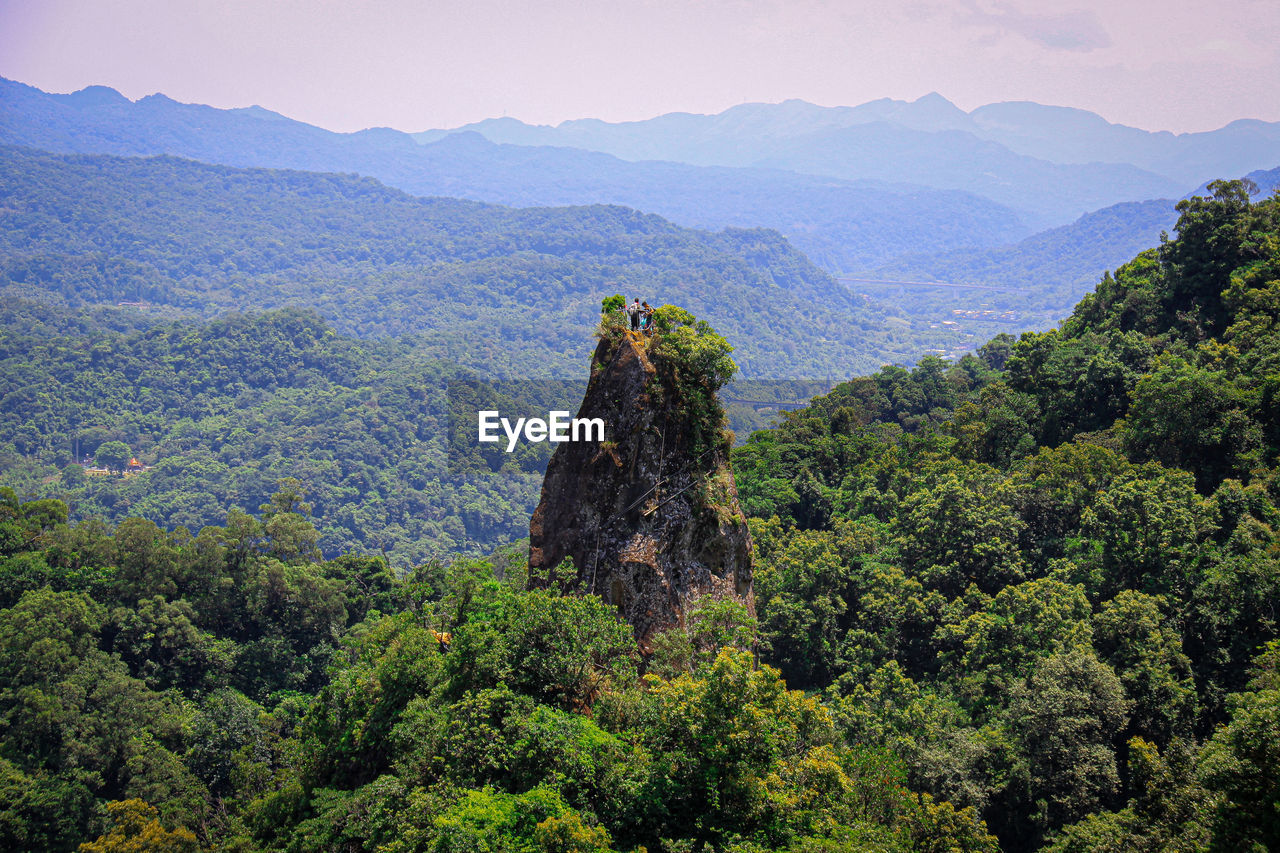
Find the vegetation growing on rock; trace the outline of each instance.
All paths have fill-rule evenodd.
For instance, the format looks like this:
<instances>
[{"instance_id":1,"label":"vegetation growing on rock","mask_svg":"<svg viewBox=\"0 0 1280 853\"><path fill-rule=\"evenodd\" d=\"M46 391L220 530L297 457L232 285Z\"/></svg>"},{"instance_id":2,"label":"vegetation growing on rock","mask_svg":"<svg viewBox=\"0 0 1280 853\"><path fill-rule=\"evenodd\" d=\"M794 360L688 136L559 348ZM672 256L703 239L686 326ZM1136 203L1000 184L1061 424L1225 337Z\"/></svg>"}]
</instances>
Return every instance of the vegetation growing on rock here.
<instances>
[{"instance_id":1,"label":"vegetation growing on rock","mask_svg":"<svg viewBox=\"0 0 1280 853\"><path fill-rule=\"evenodd\" d=\"M572 585L613 604L631 626L646 653L657 633L685 625L695 601L707 596L740 602L748 614L753 613L750 536L738 505L727 455L732 442L715 392L735 371L728 343L709 326L675 305L655 309L652 333L632 331L621 310L606 311L602 317L589 382L578 416L603 420L606 438L598 442L561 444L549 463L540 501L530 524L530 584L545 587L568 558L578 571Z\"/></svg>"}]
</instances>

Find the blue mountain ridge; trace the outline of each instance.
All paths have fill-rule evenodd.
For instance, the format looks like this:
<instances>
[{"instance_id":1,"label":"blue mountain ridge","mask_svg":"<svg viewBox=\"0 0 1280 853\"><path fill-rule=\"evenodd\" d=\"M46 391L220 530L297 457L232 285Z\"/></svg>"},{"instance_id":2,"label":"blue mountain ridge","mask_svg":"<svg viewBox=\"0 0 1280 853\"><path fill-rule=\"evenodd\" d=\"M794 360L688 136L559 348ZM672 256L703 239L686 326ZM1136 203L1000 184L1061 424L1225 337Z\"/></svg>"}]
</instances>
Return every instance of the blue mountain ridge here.
<instances>
[{"instance_id":1,"label":"blue mountain ridge","mask_svg":"<svg viewBox=\"0 0 1280 853\"><path fill-rule=\"evenodd\" d=\"M1020 215L1007 207L972 194L882 181L846 181L769 169L702 168L678 163L630 163L609 155L561 147L497 145L476 134L455 134L422 146L409 135L385 128L340 135L257 108L226 110L178 103L159 94L131 102L101 94L50 95L10 80L0 82L0 142L63 153L99 153L131 156L167 154L227 165L358 173L419 196L442 195L516 206L610 203L656 213L683 225L712 229L730 226L769 227L778 230L828 270L841 271L878 263L922 245L943 249L999 245L1032 233Z\"/></svg>"}]
</instances>

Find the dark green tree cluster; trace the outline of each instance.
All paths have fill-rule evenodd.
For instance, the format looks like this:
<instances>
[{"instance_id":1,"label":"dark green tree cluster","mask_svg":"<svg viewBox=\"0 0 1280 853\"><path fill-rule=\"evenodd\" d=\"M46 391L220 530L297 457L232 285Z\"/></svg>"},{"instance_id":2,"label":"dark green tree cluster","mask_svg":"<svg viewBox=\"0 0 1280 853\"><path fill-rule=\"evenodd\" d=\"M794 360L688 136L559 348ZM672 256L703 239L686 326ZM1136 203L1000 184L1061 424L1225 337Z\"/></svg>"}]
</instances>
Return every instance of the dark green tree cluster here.
<instances>
[{"instance_id":1,"label":"dark green tree cluster","mask_svg":"<svg viewBox=\"0 0 1280 853\"><path fill-rule=\"evenodd\" d=\"M1276 816L1280 755L1274 676L1280 585L1280 198L1252 204L1239 182L1218 182L1212 196L1181 201L1176 236L1105 278L1059 330L996 340L951 366L934 359L846 383L768 432L756 433L734 456L740 494L752 521L760 561L756 590L765 660L777 665L791 685L822 693L849 740L883 746L905 762L909 784L981 813L1006 850L1260 850L1280 847Z\"/></svg>"},{"instance_id":2,"label":"dark green tree cluster","mask_svg":"<svg viewBox=\"0 0 1280 853\"><path fill-rule=\"evenodd\" d=\"M176 850L217 821L216 795L245 773L256 774L278 761L281 740L306 713L309 694L321 688L346 626L393 605L394 575L380 558L348 557L321 563L296 482L287 482L259 518L232 510L224 527L207 527L197 536L163 531L150 522L131 518L112 531L99 522L68 526L65 506L54 500L19 502L11 490L0 489L0 771L4 805L0 815L0 844L6 849L59 850L114 832L174 842ZM105 812L106 801L125 803Z\"/></svg>"},{"instance_id":3,"label":"dark green tree cluster","mask_svg":"<svg viewBox=\"0 0 1280 853\"><path fill-rule=\"evenodd\" d=\"M193 537L132 518L111 532L98 522L67 526L65 507L56 501L19 502L10 491L0 497L0 846L34 850L435 851L781 850L994 851L994 842L972 812L909 790L900 763L880 746L848 746L829 709L753 663L754 623L737 603L708 601L694 608L686 629L663 637L646 676L631 629L597 597L524 590L523 553L502 550L488 560L429 562L398 576L377 556L321 560L298 483L286 481L256 517L237 511Z\"/></svg>"}]
</instances>

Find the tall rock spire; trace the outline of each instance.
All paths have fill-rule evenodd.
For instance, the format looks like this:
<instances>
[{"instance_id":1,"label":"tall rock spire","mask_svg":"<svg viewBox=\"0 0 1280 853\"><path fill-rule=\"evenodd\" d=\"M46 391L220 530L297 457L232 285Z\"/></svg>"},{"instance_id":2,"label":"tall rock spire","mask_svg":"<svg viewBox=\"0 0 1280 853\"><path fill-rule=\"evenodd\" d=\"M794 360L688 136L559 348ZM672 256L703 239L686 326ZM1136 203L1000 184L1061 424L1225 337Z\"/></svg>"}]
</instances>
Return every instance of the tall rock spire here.
<instances>
[{"instance_id":1,"label":"tall rock spire","mask_svg":"<svg viewBox=\"0 0 1280 853\"><path fill-rule=\"evenodd\" d=\"M606 315L579 417L604 419L605 441L561 443L550 461L530 530L530 586L574 584L616 606L647 653L652 635L682 624L691 601L704 596L735 598L754 615L751 538L739 505L728 453L732 442L715 391L735 371L723 338L682 310L669 306L658 310L659 333L651 338L624 329L615 317ZM571 556L576 578L557 570Z\"/></svg>"}]
</instances>

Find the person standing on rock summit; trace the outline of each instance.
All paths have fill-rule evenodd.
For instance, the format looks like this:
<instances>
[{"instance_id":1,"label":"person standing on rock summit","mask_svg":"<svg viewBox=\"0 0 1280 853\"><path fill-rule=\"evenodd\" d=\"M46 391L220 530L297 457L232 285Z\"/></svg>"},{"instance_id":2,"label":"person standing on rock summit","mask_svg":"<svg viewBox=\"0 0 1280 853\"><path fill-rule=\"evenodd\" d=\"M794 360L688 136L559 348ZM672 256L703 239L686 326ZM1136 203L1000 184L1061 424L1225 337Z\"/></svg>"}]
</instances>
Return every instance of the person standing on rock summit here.
<instances>
[{"instance_id":1,"label":"person standing on rock summit","mask_svg":"<svg viewBox=\"0 0 1280 853\"><path fill-rule=\"evenodd\" d=\"M630 320L630 327L632 331L638 331L641 311L640 300L636 297L633 302L627 306L627 310Z\"/></svg>"}]
</instances>

